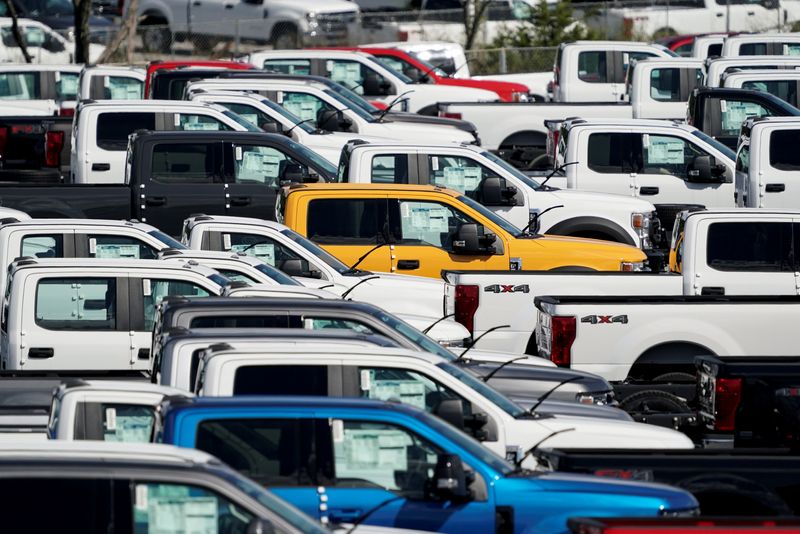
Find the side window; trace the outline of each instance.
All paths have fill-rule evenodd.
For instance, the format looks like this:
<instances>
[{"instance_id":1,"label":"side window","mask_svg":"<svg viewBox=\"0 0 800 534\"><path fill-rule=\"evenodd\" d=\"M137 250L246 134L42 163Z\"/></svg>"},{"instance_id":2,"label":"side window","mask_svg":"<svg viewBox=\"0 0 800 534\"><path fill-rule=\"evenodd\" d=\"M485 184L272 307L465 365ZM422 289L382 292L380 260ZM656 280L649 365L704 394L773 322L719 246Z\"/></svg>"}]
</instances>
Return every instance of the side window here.
<instances>
[{"instance_id":1,"label":"side window","mask_svg":"<svg viewBox=\"0 0 800 534\"><path fill-rule=\"evenodd\" d=\"M155 308L165 297L170 296L195 297L206 297L210 295L205 289L193 283L179 280L170 280L142 279L144 302L144 327L146 331L152 331L155 317Z\"/></svg>"},{"instance_id":2,"label":"side window","mask_svg":"<svg viewBox=\"0 0 800 534\"><path fill-rule=\"evenodd\" d=\"M74 433L75 440L96 440L116 442L141 443L146 443L150 442L155 420L155 408L148 406L125 404L81 402L77 406ZM97 423L98 428L93 428L92 423Z\"/></svg>"},{"instance_id":3,"label":"side window","mask_svg":"<svg viewBox=\"0 0 800 534\"><path fill-rule=\"evenodd\" d=\"M365 94L365 79L367 68L359 62L348 60L328 60L326 63L326 69L328 73L328 77L333 81L339 83L361 95Z\"/></svg>"},{"instance_id":4,"label":"side window","mask_svg":"<svg viewBox=\"0 0 800 534\"><path fill-rule=\"evenodd\" d=\"M615 79L609 81L616 83L621 83L625 81L625 77L632 62L657 56L655 54L647 52L622 52L622 69L615 75Z\"/></svg>"},{"instance_id":5,"label":"side window","mask_svg":"<svg viewBox=\"0 0 800 534\"><path fill-rule=\"evenodd\" d=\"M368 422L333 420L333 440L336 480L336 486L369 488L381 487L410 499L422 499L426 497L438 456L442 451L438 447L403 428L381 422ZM341 433L336 430L335 426L341 426Z\"/></svg>"},{"instance_id":6,"label":"side window","mask_svg":"<svg viewBox=\"0 0 800 534\"><path fill-rule=\"evenodd\" d=\"M377 400L397 400L428 412L433 412L443 400L461 399L461 397L449 389L424 375L412 371L396 368L377 368L359 367L359 388L361 398ZM465 412L470 404L464 401Z\"/></svg>"},{"instance_id":7,"label":"side window","mask_svg":"<svg viewBox=\"0 0 800 534\"><path fill-rule=\"evenodd\" d=\"M707 57L717 57L721 56L723 44L721 43L717 43L715 44L711 44L708 46ZM717 0L717 3L721 3L721 4L725 5L725 1Z\"/></svg>"},{"instance_id":8,"label":"side window","mask_svg":"<svg viewBox=\"0 0 800 534\"><path fill-rule=\"evenodd\" d=\"M474 223L475 221L451 207L437 202L425 201L411 201L399 200L399 220L392 220L392 233L402 245L428 245L447 250L451 248L453 236L460 223Z\"/></svg>"},{"instance_id":9,"label":"side window","mask_svg":"<svg viewBox=\"0 0 800 534\"><path fill-rule=\"evenodd\" d=\"M770 222L735 222L725 223L720 222L709 225L706 263L715 270L724 271L775 272L787 272L794 271L794 260L792 223Z\"/></svg>"},{"instance_id":10,"label":"side window","mask_svg":"<svg viewBox=\"0 0 800 534\"><path fill-rule=\"evenodd\" d=\"M769 116L773 114L766 108L757 103L738 100L719 100L721 121L721 135L738 136L743 122L749 117L758 116Z\"/></svg>"},{"instance_id":11,"label":"side window","mask_svg":"<svg viewBox=\"0 0 800 534\"><path fill-rule=\"evenodd\" d=\"M796 106L798 102L797 95L797 90L798 84L796 80L778 80L774 81L749 81L743 82L742 87L744 89L756 90L769 93L791 104Z\"/></svg>"},{"instance_id":12,"label":"side window","mask_svg":"<svg viewBox=\"0 0 800 534\"><path fill-rule=\"evenodd\" d=\"M235 470L262 485L279 487L316 486L329 483L333 478L333 452L330 427L327 419L316 420L300 419L231 419L202 421L198 427L195 448L214 455Z\"/></svg>"},{"instance_id":13,"label":"side window","mask_svg":"<svg viewBox=\"0 0 800 534\"><path fill-rule=\"evenodd\" d=\"M749 172L749 143L741 145L737 154L736 163L736 170L741 171L746 173Z\"/></svg>"},{"instance_id":14,"label":"side window","mask_svg":"<svg viewBox=\"0 0 800 534\"><path fill-rule=\"evenodd\" d=\"M314 95L304 93L284 92L282 105L285 109L298 117L302 120L309 120L316 121L320 110L328 110L332 109L327 103L321 100Z\"/></svg>"},{"instance_id":15,"label":"side window","mask_svg":"<svg viewBox=\"0 0 800 534\"><path fill-rule=\"evenodd\" d=\"M687 180L687 168L696 156L705 155L705 153L694 145L681 138L670 136L643 134L642 139L644 163L641 173L646 174L673 175Z\"/></svg>"},{"instance_id":16,"label":"side window","mask_svg":"<svg viewBox=\"0 0 800 534\"><path fill-rule=\"evenodd\" d=\"M310 201L308 209L307 234L312 241L323 243L346 244L375 244L382 241L386 219L386 199L320 199Z\"/></svg>"},{"instance_id":17,"label":"side window","mask_svg":"<svg viewBox=\"0 0 800 534\"><path fill-rule=\"evenodd\" d=\"M741 43L739 50L739 55L743 56L762 55L769 55L768 47L767 43Z\"/></svg>"},{"instance_id":18,"label":"side window","mask_svg":"<svg viewBox=\"0 0 800 534\"><path fill-rule=\"evenodd\" d=\"M455 190L474 198L477 198L481 182L486 178L499 176L470 158L449 155L439 156L428 156L428 168L431 184Z\"/></svg>"},{"instance_id":19,"label":"side window","mask_svg":"<svg viewBox=\"0 0 800 534\"><path fill-rule=\"evenodd\" d=\"M77 99L79 73L75 73L57 72L56 75L57 80L56 83L56 91L57 99L62 101L65 100L71 101Z\"/></svg>"},{"instance_id":20,"label":"side window","mask_svg":"<svg viewBox=\"0 0 800 534\"><path fill-rule=\"evenodd\" d=\"M273 147L253 145L235 145L234 150L234 183L241 184L255 184L264 185L275 188L279 187L281 180L297 179L297 177L289 175L288 171L294 172L298 170L302 173L310 173L308 167L289 157L284 153Z\"/></svg>"},{"instance_id":21,"label":"side window","mask_svg":"<svg viewBox=\"0 0 800 534\"><path fill-rule=\"evenodd\" d=\"M40 94L39 85L39 77L38 72L34 73L19 73L10 72L6 73L0 73L0 99L6 100L29 99L38 99Z\"/></svg>"},{"instance_id":22,"label":"side window","mask_svg":"<svg viewBox=\"0 0 800 534\"><path fill-rule=\"evenodd\" d=\"M800 151L798 151L797 142L799 130L778 130L770 133L769 142L769 158L770 166L777 169L787 171L796 171L800 170Z\"/></svg>"},{"instance_id":23,"label":"side window","mask_svg":"<svg viewBox=\"0 0 800 534\"><path fill-rule=\"evenodd\" d=\"M90 257L101 258L146 259L155 259L158 252L151 246L135 238L126 236L106 235L101 235L88 235L89 253Z\"/></svg>"},{"instance_id":24,"label":"side window","mask_svg":"<svg viewBox=\"0 0 800 534\"><path fill-rule=\"evenodd\" d=\"M650 94L651 98L658 101L671 102L680 101L680 69L676 68L664 68L660 69L652 69L650 79Z\"/></svg>"},{"instance_id":25,"label":"side window","mask_svg":"<svg viewBox=\"0 0 800 534\"><path fill-rule=\"evenodd\" d=\"M616 174L632 172L636 166L634 163L637 158L637 147L641 142L641 134L617 133L592 133L589 137L587 148L587 160L589 169L597 173Z\"/></svg>"},{"instance_id":26,"label":"side window","mask_svg":"<svg viewBox=\"0 0 800 534\"><path fill-rule=\"evenodd\" d=\"M200 184L221 183L223 164L221 156L220 143L216 142L207 142L205 143L159 143L154 146L151 164L151 180L161 183L174 184Z\"/></svg>"},{"instance_id":27,"label":"side window","mask_svg":"<svg viewBox=\"0 0 800 534\"><path fill-rule=\"evenodd\" d=\"M175 115L175 130L186 131L224 131L233 129L215 118L206 115L194 114L188 114L180 113Z\"/></svg>"},{"instance_id":28,"label":"side window","mask_svg":"<svg viewBox=\"0 0 800 534\"><path fill-rule=\"evenodd\" d=\"M59 258L63 257L63 234L53 234L51 235L29 235L24 237L21 241L21 245L20 256L26 256L40 258Z\"/></svg>"},{"instance_id":29,"label":"side window","mask_svg":"<svg viewBox=\"0 0 800 534\"><path fill-rule=\"evenodd\" d=\"M234 379L233 395L284 395L323 396L329 396L328 381L328 367L324 365L271 365L267 366L244 366L237 369Z\"/></svg>"},{"instance_id":30,"label":"side window","mask_svg":"<svg viewBox=\"0 0 800 534\"><path fill-rule=\"evenodd\" d=\"M111 331L116 329L116 280L112 278L103 279L93 278L47 278L39 281L37 285L35 312L35 321L38 326L50 330L66 330L70 331L95 330Z\"/></svg>"},{"instance_id":31,"label":"side window","mask_svg":"<svg viewBox=\"0 0 800 534\"><path fill-rule=\"evenodd\" d=\"M352 320L334 318L316 317L310 317L306 315L303 319L305 328L314 330L327 329L336 329L351 330L360 334L374 334L375 332L368 326L360 322Z\"/></svg>"},{"instance_id":32,"label":"side window","mask_svg":"<svg viewBox=\"0 0 800 534\"><path fill-rule=\"evenodd\" d=\"M97 129L96 138L97 146L105 150L119 151L126 150L128 142L128 138L130 134L140 129L151 130L155 130L155 113L151 112L128 113L116 112L103 112L98 115L97 122Z\"/></svg>"},{"instance_id":33,"label":"side window","mask_svg":"<svg viewBox=\"0 0 800 534\"><path fill-rule=\"evenodd\" d=\"M303 328L302 319L294 316L288 317L285 315L243 315L212 316L198 317L193 318L190 322L189 328Z\"/></svg>"},{"instance_id":34,"label":"side window","mask_svg":"<svg viewBox=\"0 0 800 534\"><path fill-rule=\"evenodd\" d=\"M105 99L122 100L138 100L143 98L143 92L144 82L137 79L121 76L103 76L103 91Z\"/></svg>"},{"instance_id":35,"label":"side window","mask_svg":"<svg viewBox=\"0 0 800 534\"><path fill-rule=\"evenodd\" d=\"M691 41L681 45L672 50L677 54L682 57L691 57L694 44L695 42Z\"/></svg>"},{"instance_id":36,"label":"side window","mask_svg":"<svg viewBox=\"0 0 800 534\"><path fill-rule=\"evenodd\" d=\"M268 237L255 234L235 233L224 234L222 239L226 241L224 248L240 254L243 254L255 257L271 266L280 268L281 264L285 261L291 259L300 259L300 257L291 250L280 243Z\"/></svg>"},{"instance_id":37,"label":"side window","mask_svg":"<svg viewBox=\"0 0 800 534\"><path fill-rule=\"evenodd\" d=\"M196 486L156 482L151 483L141 482L135 484L132 515L135 533L155 533L176 534L190 532L201 532L209 534L246 532L249 524L253 520L254 515L220 495L208 489Z\"/></svg>"},{"instance_id":38,"label":"side window","mask_svg":"<svg viewBox=\"0 0 800 534\"><path fill-rule=\"evenodd\" d=\"M377 155L372 158L371 173L371 183L400 183L404 184L408 183L408 166L409 156L406 154L388 154L384 155Z\"/></svg>"},{"instance_id":39,"label":"side window","mask_svg":"<svg viewBox=\"0 0 800 534\"><path fill-rule=\"evenodd\" d=\"M311 75L311 60L307 59L268 59L263 62L263 67L265 70L292 75Z\"/></svg>"},{"instance_id":40,"label":"side window","mask_svg":"<svg viewBox=\"0 0 800 534\"><path fill-rule=\"evenodd\" d=\"M583 81L589 83L607 83L607 52L603 51L587 51L585 52L580 52L578 58L578 78Z\"/></svg>"},{"instance_id":41,"label":"side window","mask_svg":"<svg viewBox=\"0 0 800 534\"><path fill-rule=\"evenodd\" d=\"M225 277L232 281L237 282L244 282L250 284L258 283L257 281L248 275L240 271L236 271L228 269L216 268L215 270Z\"/></svg>"},{"instance_id":42,"label":"side window","mask_svg":"<svg viewBox=\"0 0 800 534\"><path fill-rule=\"evenodd\" d=\"M235 103L224 103L223 105L231 111L235 113L254 125L261 127L267 124L273 124L277 122L273 118L251 105Z\"/></svg>"}]
</instances>

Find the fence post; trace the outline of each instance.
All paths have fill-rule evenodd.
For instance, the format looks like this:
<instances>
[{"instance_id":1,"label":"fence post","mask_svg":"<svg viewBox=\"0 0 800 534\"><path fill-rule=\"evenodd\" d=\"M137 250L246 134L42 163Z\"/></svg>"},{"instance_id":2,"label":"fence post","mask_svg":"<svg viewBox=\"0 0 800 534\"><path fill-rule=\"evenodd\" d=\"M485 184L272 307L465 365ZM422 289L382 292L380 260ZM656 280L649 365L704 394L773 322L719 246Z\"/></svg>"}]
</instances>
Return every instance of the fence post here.
<instances>
[{"instance_id":1,"label":"fence post","mask_svg":"<svg viewBox=\"0 0 800 534\"><path fill-rule=\"evenodd\" d=\"M499 49L499 74L503 74L507 73L507 63L506 48L504 47Z\"/></svg>"},{"instance_id":2,"label":"fence post","mask_svg":"<svg viewBox=\"0 0 800 534\"><path fill-rule=\"evenodd\" d=\"M238 55L239 53L240 39L240 20L236 18L235 25L234 50L234 54Z\"/></svg>"}]
</instances>

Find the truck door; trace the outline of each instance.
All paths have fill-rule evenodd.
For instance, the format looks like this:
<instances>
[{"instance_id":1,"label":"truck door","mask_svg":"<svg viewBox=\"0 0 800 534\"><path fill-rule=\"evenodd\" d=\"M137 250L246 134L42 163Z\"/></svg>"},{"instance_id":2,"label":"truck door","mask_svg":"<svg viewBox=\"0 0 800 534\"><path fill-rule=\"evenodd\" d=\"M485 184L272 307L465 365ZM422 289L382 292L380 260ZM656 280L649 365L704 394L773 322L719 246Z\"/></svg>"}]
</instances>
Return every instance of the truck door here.
<instances>
[{"instance_id":1,"label":"truck door","mask_svg":"<svg viewBox=\"0 0 800 534\"><path fill-rule=\"evenodd\" d=\"M26 345L21 351L22 369L29 370L49 369L68 370L128 370L132 368L129 356L129 322L127 288L128 280L126 276L77 276L65 274L57 277L51 276L35 278L32 297L23 303L23 311Z\"/></svg>"},{"instance_id":2,"label":"truck door","mask_svg":"<svg viewBox=\"0 0 800 534\"><path fill-rule=\"evenodd\" d=\"M696 66L682 67L660 67L651 68L649 79L644 82L649 88L649 94L639 95L638 102L634 103L634 118L669 119L677 119L684 120L686 115L689 96L696 87L702 85L703 72L701 68Z\"/></svg>"},{"instance_id":3,"label":"truck door","mask_svg":"<svg viewBox=\"0 0 800 534\"><path fill-rule=\"evenodd\" d=\"M160 142L152 145L152 150L145 153L141 163L142 188L136 191L141 194L140 212L140 220L153 225L170 235L179 235L182 227L183 220L192 214L201 213L220 215L225 215L225 192L222 143L205 139L192 142Z\"/></svg>"},{"instance_id":4,"label":"truck door","mask_svg":"<svg viewBox=\"0 0 800 534\"><path fill-rule=\"evenodd\" d=\"M586 142L587 150L585 159L586 163L586 172L577 177L577 189L631 196L635 195L635 172L638 167L639 147L641 141L640 134L625 132L604 132L590 133Z\"/></svg>"},{"instance_id":5,"label":"truck door","mask_svg":"<svg viewBox=\"0 0 800 534\"><path fill-rule=\"evenodd\" d=\"M770 217L766 220L750 221L745 219L729 221L709 219L698 224L696 248L693 262L695 269L693 293L701 295L790 295L800 292L800 274L796 257L796 243L800 243L800 223L795 222L789 217Z\"/></svg>"},{"instance_id":6,"label":"truck door","mask_svg":"<svg viewBox=\"0 0 800 534\"><path fill-rule=\"evenodd\" d=\"M736 150L742 123L749 117L771 116L775 114L772 110L746 96L721 98L707 96L702 109L702 128L703 132L735 151Z\"/></svg>"},{"instance_id":7,"label":"truck door","mask_svg":"<svg viewBox=\"0 0 800 534\"><path fill-rule=\"evenodd\" d=\"M96 142L96 148L91 146L85 147L85 154L78 153L79 160L74 164L85 165L87 172L83 175L88 177L87 183L124 183L125 161L129 135L138 130L155 130L157 114L152 112L119 112L103 110L97 114L96 134L94 138ZM89 134L88 139L92 139L93 135ZM85 157L85 162L79 159Z\"/></svg>"},{"instance_id":8,"label":"truck door","mask_svg":"<svg viewBox=\"0 0 800 534\"><path fill-rule=\"evenodd\" d=\"M800 129L785 129L779 128L765 128L761 134L761 141L758 145L760 163L758 165L759 190L753 194L758 195L758 207L793 209L797 208L797 200L800 196L800 153L797 146L797 140L800 135ZM767 172L759 172L762 168Z\"/></svg>"},{"instance_id":9,"label":"truck door","mask_svg":"<svg viewBox=\"0 0 800 534\"><path fill-rule=\"evenodd\" d=\"M697 145L681 137L663 134L638 134L641 140L641 164L635 176L635 195L656 204L698 204L709 207L729 207L734 205L733 186L729 182L703 182L693 181L693 172L701 157L711 156Z\"/></svg>"},{"instance_id":10,"label":"truck door","mask_svg":"<svg viewBox=\"0 0 800 534\"><path fill-rule=\"evenodd\" d=\"M363 255L368 254L359 265L358 269L388 272L392 269L391 247L391 235L387 210L387 197L364 198L324 198L311 201L308 205L306 228L306 236L349 266L354 265Z\"/></svg>"},{"instance_id":11,"label":"truck door","mask_svg":"<svg viewBox=\"0 0 800 534\"><path fill-rule=\"evenodd\" d=\"M224 26L225 9L223 5L227 0L191 0L187 7L189 21L189 33L193 34L199 44L204 45L203 40L208 41L210 35L233 35L234 28Z\"/></svg>"}]
</instances>

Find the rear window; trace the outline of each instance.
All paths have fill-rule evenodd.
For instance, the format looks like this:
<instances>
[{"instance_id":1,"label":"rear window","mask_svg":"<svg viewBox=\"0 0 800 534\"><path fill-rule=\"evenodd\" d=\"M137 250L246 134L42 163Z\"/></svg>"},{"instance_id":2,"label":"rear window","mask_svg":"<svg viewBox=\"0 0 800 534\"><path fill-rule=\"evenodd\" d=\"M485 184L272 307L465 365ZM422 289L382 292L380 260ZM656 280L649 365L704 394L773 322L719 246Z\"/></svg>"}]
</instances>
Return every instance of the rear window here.
<instances>
[{"instance_id":1,"label":"rear window","mask_svg":"<svg viewBox=\"0 0 800 534\"><path fill-rule=\"evenodd\" d=\"M754 55L768 55L768 48L767 43L744 43L740 45L739 54L743 56Z\"/></svg>"},{"instance_id":2,"label":"rear window","mask_svg":"<svg viewBox=\"0 0 800 534\"><path fill-rule=\"evenodd\" d=\"M322 243L349 244L376 244L387 220L386 215L386 199L319 199L310 202L308 210L307 235L313 241Z\"/></svg>"},{"instance_id":3,"label":"rear window","mask_svg":"<svg viewBox=\"0 0 800 534\"><path fill-rule=\"evenodd\" d=\"M234 380L233 395L291 395L314 396L328 396L328 367L323 365L271 365L269 366L247 366L237 369Z\"/></svg>"},{"instance_id":4,"label":"rear window","mask_svg":"<svg viewBox=\"0 0 800 534\"><path fill-rule=\"evenodd\" d=\"M193 183L198 184L223 183L220 174L222 153L218 142L209 142L207 143L158 143L153 148L151 167L151 179L158 183L180 184Z\"/></svg>"},{"instance_id":5,"label":"rear window","mask_svg":"<svg viewBox=\"0 0 800 534\"><path fill-rule=\"evenodd\" d=\"M97 146L105 150L116 151L123 151L127 149L128 139L129 135L138 130L155 130L155 113L151 112L135 112L131 113L119 112L104 112L99 114L97 125Z\"/></svg>"},{"instance_id":6,"label":"rear window","mask_svg":"<svg viewBox=\"0 0 800 534\"><path fill-rule=\"evenodd\" d=\"M778 272L794 271L793 250L793 225L788 222L733 222L727 223L719 222L709 225L706 257L707 263L711 268L721 271Z\"/></svg>"},{"instance_id":7,"label":"rear window","mask_svg":"<svg viewBox=\"0 0 800 534\"><path fill-rule=\"evenodd\" d=\"M578 57L578 78L583 81L589 83L607 83L607 53L604 51L588 51L586 52L581 52Z\"/></svg>"},{"instance_id":8,"label":"rear window","mask_svg":"<svg viewBox=\"0 0 800 534\"><path fill-rule=\"evenodd\" d=\"M774 131L770 134L769 149L770 166L779 170L792 171L796 171L800 170L800 150L798 150L797 140L800 138L800 130L782 130L778 131Z\"/></svg>"},{"instance_id":9,"label":"rear window","mask_svg":"<svg viewBox=\"0 0 800 534\"><path fill-rule=\"evenodd\" d=\"M641 144L641 134L617 133L594 133L589 135L588 148L588 166L593 172L614 174L632 171L633 151L637 143Z\"/></svg>"},{"instance_id":10,"label":"rear window","mask_svg":"<svg viewBox=\"0 0 800 534\"><path fill-rule=\"evenodd\" d=\"M116 329L116 280L112 278L50 278L39 281L37 285L35 309L35 323L42 328L50 330L87 331L107 331Z\"/></svg>"}]
</instances>

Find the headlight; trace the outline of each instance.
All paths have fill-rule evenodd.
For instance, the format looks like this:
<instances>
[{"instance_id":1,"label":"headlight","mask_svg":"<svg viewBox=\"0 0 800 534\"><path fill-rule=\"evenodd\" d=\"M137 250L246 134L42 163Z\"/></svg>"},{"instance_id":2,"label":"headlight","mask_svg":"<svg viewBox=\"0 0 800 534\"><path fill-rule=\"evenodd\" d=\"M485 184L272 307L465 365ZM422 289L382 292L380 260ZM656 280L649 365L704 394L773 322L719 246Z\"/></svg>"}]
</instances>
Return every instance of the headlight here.
<instances>
[{"instance_id":1,"label":"headlight","mask_svg":"<svg viewBox=\"0 0 800 534\"><path fill-rule=\"evenodd\" d=\"M511 97L512 102L526 102L529 100L528 95L527 93L521 92L512 92Z\"/></svg>"},{"instance_id":2,"label":"headlight","mask_svg":"<svg viewBox=\"0 0 800 534\"><path fill-rule=\"evenodd\" d=\"M627 272L639 272L645 270L645 266L644 262L620 262L620 271Z\"/></svg>"},{"instance_id":3,"label":"headlight","mask_svg":"<svg viewBox=\"0 0 800 534\"><path fill-rule=\"evenodd\" d=\"M652 213L648 212L649 213L633 213L631 216L631 226L635 233L639 237L642 249L652 248L651 235Z\"/></svg>"},{"instance_id":4,"label":"headlight","mask_svg":"<svg viewBox=\"0 0 800 534\"><path fill-rule=\"evenodd\" d=\"M310 29L315 29L319 26L319 22L317 19L317 14L314 12L310 12L306 14L306 18Z\"/></svg>"},{"instance_id":5,"label":"headlight","mask_svg":"<svg viewBox=\"0 0 800 534\"><path fill-rule=\"evenodd\" d=\"M603 406L611 405L612 406L617 405L613 391L608 391L606 392L580 392L576 394L576 401L581 404L591 404Z\"/></svg>"},{"instance_id":6,"label":"headlight","mask_svg":"<svg viewBox=\"0 0 800 534\"><path fill-rule=\"evenodd\" d=\"M438 343L442 346L448 348L466 348L472 339L468 338L458 338L460 339L448 340L438 340Z\"/></svg>"}]
</instances>

